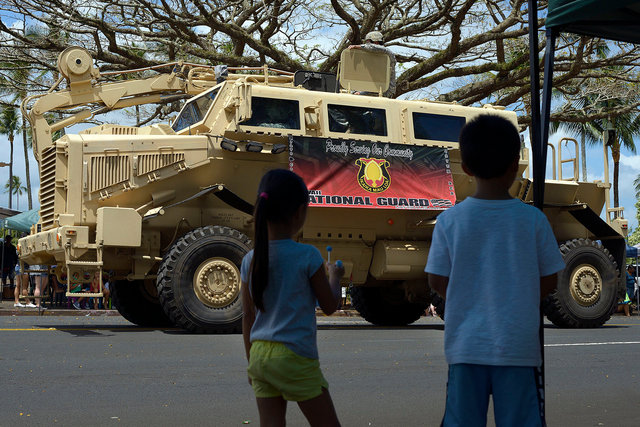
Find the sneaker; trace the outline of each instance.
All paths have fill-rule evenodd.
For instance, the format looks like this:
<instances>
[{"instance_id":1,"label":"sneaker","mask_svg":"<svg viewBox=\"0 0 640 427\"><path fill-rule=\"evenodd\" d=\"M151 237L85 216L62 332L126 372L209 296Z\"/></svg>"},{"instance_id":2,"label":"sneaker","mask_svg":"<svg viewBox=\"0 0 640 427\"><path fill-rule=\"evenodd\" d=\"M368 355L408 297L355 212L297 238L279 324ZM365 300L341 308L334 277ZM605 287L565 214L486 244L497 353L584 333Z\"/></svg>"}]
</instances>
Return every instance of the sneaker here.
<instances>
[{"instance_id":1,"label":"sneaker","mask_svg":"<svg viewBox=\"0 0 640 427\"><path fill-rule=\"evenodd\" d=\"M14 303L14 307L25 307L25 305L21 303Z\"/></svg>"},{"instance_id":2,"label":"sneaker","mask_svg":"<svg viewBox=\"0 0 640 427\"><path fill-rule=\"evenodd\" d=\"M73 307L78 310L80 310L80 306L78 302L76 301L77 302L73 302Z\"/></svg>"},{"instance_id":3,"label":"sneaker","mask_svg":"<svg viewBox=\"0 0 640 427\"><path fill-rule=\"evenodd\" d=\"M46 307L42 306L37 306L35 307L42 311L46 310Z\"/></svg>"},{"instance_id":4,"label":"sneaker","mask_svg":"<svg viewBox=\"0 0 640 427\"><path fill-rule=\"evenodd\" d=\"M25 307L32 308L36 308L36 305L32 303L28 303L30 304L26 304Z\"/></svg>"}]
</instances>

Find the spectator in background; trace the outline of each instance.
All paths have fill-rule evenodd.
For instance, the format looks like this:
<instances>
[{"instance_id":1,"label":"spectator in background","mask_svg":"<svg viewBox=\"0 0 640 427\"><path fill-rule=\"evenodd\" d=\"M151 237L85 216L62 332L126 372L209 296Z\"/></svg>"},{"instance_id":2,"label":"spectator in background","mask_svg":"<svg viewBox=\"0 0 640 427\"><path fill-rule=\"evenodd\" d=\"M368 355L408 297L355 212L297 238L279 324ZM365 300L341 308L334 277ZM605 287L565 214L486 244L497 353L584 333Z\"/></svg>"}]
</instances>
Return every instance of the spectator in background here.
<instances>
[{"instance_id":1,"label":"spectator in background","mask_svg":"<svg viewBox=\"0 0 640 427\"><path fill-rule=\"evenodd\" d=\"M15 287L14 278L15 274L15 270L14 270L18 260L17 252L15 246L11 243L12 239L11 235L7 234L5 236L2 249L3 249L2 255L2 275L1 273L2 281L2 288L6 283L6 279L9 278L10 283L10 287Z\"/></svg>"},{"instance_id":2,"label":"spectator in background","mask_svg":"<svg viewBox=\"0 0 640 427\"><path fill-rule=\"evenodd\" d=\"M109 279L110 279L108 274L104 274L103 277L103 290L104 298L103 297L104 304L104 309L109 309L110 293L110 286Z\"/></svg>"},{"instance_id":3,"label":"spectator in background","mask_svg":"<svg viewBox=\"0 0 640 427\"><path fill-rule=\"evenodd\" d=\"M48 285L48 265L34 265L31 271L34 278L35 285L34 294L34 298L37 304L27 304L26 307L32 307L40 309L44 309L41 303L45 290Z\"/></svg>"},{"instance_id":4,"label":"spectator in background","mask_svg":"<svg viewBox=\"0 0 640 427\"><path fill-rule=\"evenodd\" d=\"M53 303L56 305L63 305L65 298L65 286L59 283L55 274L51 274L49 279L50 281L53 294L52 297Z\"/></svg>"},{"instance_id":5,"label":"spectator in background","mask_svg":"<svg viewBox=\"0 0 640 427\"><path fill-rule=\"evenodd\" d=\"M28 264L23 263L24 269L25 272L21 273L20 270L20 265L21 264L17 263L15 269L15 278L14 301L14 307L25 307L25 305L20 302L20 295L24 296L26 304L32 304L28 297L29 285L29 276L26 272L28 268Z\"/></svg>"},{"instance_id":6,"label":"spectator in background","mask_svg":"<svg viewBox=\"0 0 640 427\"><path fill-rule=\"evenodd\" d=\"M635 270L634 266L630 264L627 268L626 277L626 292L629 299L634 300L635 296Z\"/></svg>"},{"instance_id":7,"label":"spectator in background","mask_svg":"<svg viewBox=\"0 0 640 427\"><path fill-rule=\"evenodd\" d=\"M108 300L110 296L109 285L106 275L103 275L103 285L102 289L103 297L103 308L107 309L108 305ZM100 271L95 271L93 279L91 285L91 293L96 293L100 292L100 281L99 283L100 275ZM95 310L99 308L99 298L93 298L93 304Z\"/></svg>"}]
</instances>

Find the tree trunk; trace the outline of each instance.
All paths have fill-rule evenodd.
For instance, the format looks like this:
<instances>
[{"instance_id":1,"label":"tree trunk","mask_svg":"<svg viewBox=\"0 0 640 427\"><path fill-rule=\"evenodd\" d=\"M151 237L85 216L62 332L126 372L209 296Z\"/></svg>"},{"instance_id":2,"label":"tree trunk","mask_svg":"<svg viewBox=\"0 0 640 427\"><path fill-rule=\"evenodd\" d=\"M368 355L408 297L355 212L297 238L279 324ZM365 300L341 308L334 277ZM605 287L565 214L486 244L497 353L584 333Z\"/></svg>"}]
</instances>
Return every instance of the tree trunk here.
<instances>
[{"instance_id":1,"label":"tree trunk","mask_svg":"<svg viewBox=\"0 0 640 427\"><path fill-rule=\"evenodd\" d=\"M13 165L14 139L12 134L9 134L8 138L10 145L10 151L9 174L9 209L12 209L12 205L13 181Z\"/></svg>"},{"instance_id":2,"label":"tree trunk","mask_svg":"<svg viewBox=\"0 0 640 427\"><path fill-rule=\"evenodd\" d=\"M32 193L30 177L30 169L28 151L26 127L23 125L22 129L23 145L25 161L26 185L27 189L28 203L28 208L29 210L33 209L32 198ZM24 116L23 118L23 124L24 122Z\"/></svg>"},{"instance_id":3,"label":"tree trunk","mask_svg":"<svg viewBox=\"0 0 640 427\"><path fill-rule=\"evenodd\" d=\"M619 201L618 184L619 172L620 150L620 145L619 141L615 141L612 147L612 158L614 163L613 178L614 203L614 208L619 207Z\"/></svg>"},{"instance_id":4,"label":"tree trunk","mask_svg":"<svg viewBox=\"0 0 640 427\"><path fill-rule=\"evenodd\" d=\"M581 152L582 174L582 179L585 183L587 180L587 175L586 154L586 142L585 140L586 138L584 130L581 133L581 137L580 148Z\"/></svg>"}]
</instances>

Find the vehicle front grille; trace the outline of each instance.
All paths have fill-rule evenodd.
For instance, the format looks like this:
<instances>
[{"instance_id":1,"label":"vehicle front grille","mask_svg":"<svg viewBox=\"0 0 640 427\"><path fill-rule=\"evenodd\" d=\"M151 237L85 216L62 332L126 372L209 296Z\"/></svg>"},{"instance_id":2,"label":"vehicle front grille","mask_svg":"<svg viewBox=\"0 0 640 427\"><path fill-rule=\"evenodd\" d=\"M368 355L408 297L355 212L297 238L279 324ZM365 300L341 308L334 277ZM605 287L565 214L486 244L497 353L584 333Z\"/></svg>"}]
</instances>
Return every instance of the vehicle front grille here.
<instances>
[{"instance_id":1,"label":"vehicle front grille","mask_svg":"<svg viewBox=\"0 0 640 427\"><path fill-rule=\"evenodd\" d=\"M166 153L162 154L145 154L138 157L137 177L162 168L166 166L178 163L184 161L185 157L184 153Z\"/></svg>"},{"instance_id":2,"label":"vehicle front grille","mask_svg":"<svg viewBox=\"0 0 640 427\"><path fill-rule=\"evenodd\" d=\"M130 157L127 155L112 155L108 156L97 156L91 157L90 178L90 191L93 192L101 190L113 185L129 180L130 176Z\"/></svg>"},{"instance_id":3,"label":"vehicle front grille","mask_svg":"<svg viewBox=\"0 0 640 427\"><path fill-rule=\"evenodd\" d=\"M42 227L42 231L54 227L55 213L56 187L56 169L57 147L54 145L43 150L40 163L40 182L41 184L39 193L40 205L40 216ZM62 148L62 155L64 155L64 151Z\"/></svg>"}]
</instances>

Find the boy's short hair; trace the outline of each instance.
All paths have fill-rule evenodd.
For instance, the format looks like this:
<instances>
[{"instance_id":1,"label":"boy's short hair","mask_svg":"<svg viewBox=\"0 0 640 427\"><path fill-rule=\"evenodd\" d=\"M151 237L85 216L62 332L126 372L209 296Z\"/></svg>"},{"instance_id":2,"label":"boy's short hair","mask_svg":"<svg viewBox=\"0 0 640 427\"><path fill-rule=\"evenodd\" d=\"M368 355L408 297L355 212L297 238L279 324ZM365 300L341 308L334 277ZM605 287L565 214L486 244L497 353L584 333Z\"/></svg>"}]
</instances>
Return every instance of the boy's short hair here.
<instances>
[{"instance_id":1,"label":"boy's short hair","mask_svg":"<svg viewBox=\"0 0 640 427\"><path fill-rule=\"evenodd\" d=\"M462 128L459 140L462 161L473 175L483 179L488 179L502 176L515 159L519 158L519 154L521 146L518 130L509 120L496 115L485 114L472 119Z\"/></svg>"}]
</instances>

